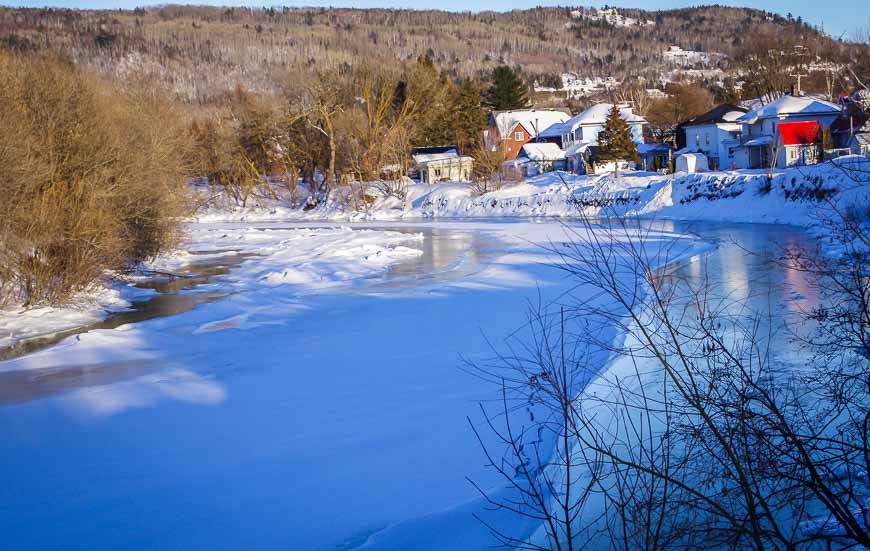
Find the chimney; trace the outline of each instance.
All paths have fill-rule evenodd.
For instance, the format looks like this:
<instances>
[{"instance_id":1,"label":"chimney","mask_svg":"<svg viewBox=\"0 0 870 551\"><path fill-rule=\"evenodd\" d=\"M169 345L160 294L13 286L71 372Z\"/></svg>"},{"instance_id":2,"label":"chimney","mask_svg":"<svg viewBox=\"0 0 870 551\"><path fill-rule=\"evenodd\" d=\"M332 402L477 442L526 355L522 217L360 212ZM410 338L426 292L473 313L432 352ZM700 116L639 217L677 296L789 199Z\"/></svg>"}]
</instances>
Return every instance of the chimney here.
<instances>
[{"instance_id":1,"label":"chimney","mask_svg":"<svg viewBox=\"0 0 870 551\"><path fill-rule=\"evenodd\" d=\"M797 88L797 85L793 83L791 86L790 91L790 95L796 97L799 95Z\"/></svg>"}]
</instances>

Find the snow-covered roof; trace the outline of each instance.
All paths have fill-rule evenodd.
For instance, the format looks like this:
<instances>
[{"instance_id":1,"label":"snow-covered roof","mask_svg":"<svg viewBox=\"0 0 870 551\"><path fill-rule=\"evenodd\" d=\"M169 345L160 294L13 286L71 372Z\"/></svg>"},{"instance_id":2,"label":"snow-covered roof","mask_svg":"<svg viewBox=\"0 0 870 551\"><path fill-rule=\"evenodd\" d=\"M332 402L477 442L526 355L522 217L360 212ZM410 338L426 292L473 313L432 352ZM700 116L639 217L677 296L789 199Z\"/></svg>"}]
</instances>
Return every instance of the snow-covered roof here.
<instances>
[{"instance_id":1,"label":"snow-covered roof","mask_svg":"<svg viewBox=\"0 0 870 551\"><path fill-rule=\"evenodd\" d=\"M664 153L673 150L671 146L667 144L657 143L642 143L636 145L638 153L642 155L649 153Z\"/></svg>"},{"instance_id":2,"label":"snow-covered roof","mask_svg":"<svg viewBox=\"0 0 870 551\"><path fill-rule=\"evenodd\" d=\"M565 153L566 157L584 153L590 146L590 144L586 142L575 142L566 148Z\"/></svg>"},{"instance_id":3,"label":"snow-covered roof","mask_svg":"<svg viewBox=\"0 0 870 551\"><path fill-rule=\"evenodd\" d=\"M736 122L745 114L744 111L735 110L733 111L728 111L722 116L722 120L728 122Z\"/></svg>"},{"instance_id":4,"label":"snow-covered roof","mask_svg":"<svg viewBox=\"0 0 870 551\"><path fill-rule=\"evenodd\" d=\"M569 115L561 111L551 110L518 110L514 111L506 111L493 113L495 124L501 136L507 138L517 124L521 124L529 133L532 138L536 137L541 131L553 125L564 121L568 119Z\"/></svg>"},{"instance_id":5,"label":"snow-covered roof","mask_svg":"<svg viewBox=\"0 0 870 551\"><path fill-rule=\"evenodd\" d=\"M840 111L840 107L833 103L811 97L784 95L776 100L747 113L739 118L739 121L751 124L760 119L781 118L791 115L837 115Z\"/></svg>"},{"instance_id":6,"label":"snow-covered roof","mask_svg":"<svg viewBox=\"0 0 870 551\"><path fill-rule=\"evenodd\" d=\"M748 141L743 144L745 147L751 146L756 146L769 145L773 143L773 136L762 136Z\"/></svg>"},{"instance_id":7,"label":"snow-covered roof","mask_svg":"<svg viewBox=\"0 0 870 551\"><path fill-rule=\"evenodd\" d=\"M565 152L557 145L553 143L528 143L522 146L522 155L534 161L550 161L561 160L565 158Z\"/></svg>"},{"instance_id":8,"label":"snow-covered roof","mask_svg":"<svg viewBox=\"0 0 870 551\"><path fill-rule=\"evenodd\" d=\"M592 106L582 112L571 120L578 125L596 125L605 123L609 113L614 105L607 103L601 103ZM620 114L623 119L630 123L647 123L646 119L633 113L631 108L627 106L620 106Z\"/></svg>"},{"instance_id":9,"label":"snow-covered roof","mask_svg":"<svg viewBox=\"0 0 870 551\"><path fill-rule=\"evenodd\" d=\"M570 132L581 126L591 126L604 125L613 105L608 103L601 103L592 106L580 113L563 122L553 125L542 132L541 135L545 137L557 137ZM639 123L643 124L647 122L643 117L633 113L632 108L627 106L620 106L620 115L627 123Z\"/></svg>"},{"instance_id":10,"label":"snow-covered roof","mask_svg":"<svg viewBox=\"0 0 870 551\"><path fill-rule=\"evenodd\" d=\"M469 160L474 160L470 157L464 156L460 156L454 148L446 152L440 153L417 154L412 156L412 158L417 165L423 165L434 162L455 161L457 162Z\"/></svg>"},{"instance_id":11,"label":"snow-covered roof","mask_svg":"<svg viewBox=\"0 0 870 551\"><path fill-rule=\"evenodd\" d=\"M870 146L870 134L865 133L854 134L853 138L856 143L863 146Z\"/></svg>"}]
</instances>

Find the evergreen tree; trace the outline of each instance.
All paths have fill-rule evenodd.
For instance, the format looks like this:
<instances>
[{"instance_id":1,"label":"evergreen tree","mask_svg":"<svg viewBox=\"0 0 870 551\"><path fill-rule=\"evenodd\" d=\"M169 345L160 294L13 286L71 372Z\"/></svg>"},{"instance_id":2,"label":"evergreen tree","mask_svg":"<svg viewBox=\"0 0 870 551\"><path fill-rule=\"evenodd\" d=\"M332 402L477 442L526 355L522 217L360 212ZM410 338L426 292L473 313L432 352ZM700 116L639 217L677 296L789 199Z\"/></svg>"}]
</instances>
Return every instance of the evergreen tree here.
<instances>
[{"instance_id":1,"label":"evergreen tree","mask_svg":"<svg viewBox=\"0 0 870 551\"><path fill-rule=\"evenodd\" d=\"M507 110L528 108L530 104L528 96L528 88L516 72L509 67L504 65L496 68L493 73L492 78L492 83L486 93L485 100L487 105L494 110Z\"/></svg>"},{"instance_id":2,"label":"evergreen tree","mask_svg":"<svg viewBox=\"0 0 870 551\"><path fill-rule=\"evenodd\" d=\"M440 74L429 56L420 55L408 78L405 92L415 106L415 121L412 140L413 146L441 146L454 144L456 140L454 122L457 94L455 85Z\"/></svg>"},{"instance_id":3,"label":"evergreen tree","mask_svg":"<svg viewBox=\"0 0 870 551\"><path fill-rule=\"evenodd\" d=\"M457 145L463 154L470 152L482 141L483 132L487 126L487 114L482 102L482 89L479 83L471 79L466 79L460 86L457 100L454 126Z\"/></svg>"},{"instance_id":4,"label":"evergreen tree","mask_svg":"<svg viewBox=\"0 0 870 551\"><path fill-rule=\"evenodd\" d=\"M618 106L614 105L610 111L606 120L604 128L598 135L598 159L605 162L612 161L616 163L616 173L618 176L618 161L632 161L637 162L638 157L636 145L632 138L631 128L621 115Z\"/></svg>"}]
</instances>

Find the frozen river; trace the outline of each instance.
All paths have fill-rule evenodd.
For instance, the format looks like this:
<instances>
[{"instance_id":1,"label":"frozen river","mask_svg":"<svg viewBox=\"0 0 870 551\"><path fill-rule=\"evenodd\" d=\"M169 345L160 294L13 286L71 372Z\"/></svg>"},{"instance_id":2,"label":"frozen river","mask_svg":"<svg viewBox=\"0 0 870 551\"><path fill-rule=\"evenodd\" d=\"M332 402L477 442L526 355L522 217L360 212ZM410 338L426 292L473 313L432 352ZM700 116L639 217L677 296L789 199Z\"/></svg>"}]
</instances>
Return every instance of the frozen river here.
<instances>
[{"instance_id":1,"label":"frozen river","mask_svg":"<svg viewBox=\"0 0 870 551\"><path fill-rule=\"evenodd\" d=\"M281 287L250 288L233 274L254 257L212 259L190 285L160 288L154 304L143 303L121 323L111 320L43 349L0 364L0 467L5 476L0 491L0 532L6 549L202 548L211 549L352 549L369 542L373 548L486 548L486 530L470 517L479 497L466 476L487 488L496 483L466 422L481 401L492 400L497 389L459 369L460 355L473 358L489 353L488 339L498 342L524 324L526 301L554 300L572 286L536 245L564 234L556 222L475 222L366 225L424 236L407 244L423 253L403 259L356 285L301 294ZM797 274L769 261L770 253L806 239L800 230L784 226L659 223L663 231L697 235L718 247L686 258L679 269L688 277L709 277L720 293L748 300L757 310L788 314L814 299ZM288 224L257 224L263 232L286 229Z\"/></svg>"}]
</instances>

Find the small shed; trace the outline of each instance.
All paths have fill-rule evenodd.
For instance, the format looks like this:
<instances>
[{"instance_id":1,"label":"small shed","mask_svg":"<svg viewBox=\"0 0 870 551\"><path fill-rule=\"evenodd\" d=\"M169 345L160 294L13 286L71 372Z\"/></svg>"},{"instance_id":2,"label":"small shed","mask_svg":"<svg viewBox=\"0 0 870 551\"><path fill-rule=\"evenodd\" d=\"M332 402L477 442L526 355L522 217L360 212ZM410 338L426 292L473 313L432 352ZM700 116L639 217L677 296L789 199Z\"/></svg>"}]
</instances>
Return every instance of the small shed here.
<instances>
[{"instance_id":1,"label":"small shed","mask_svg":"<svg viewBox=\"0 0 870 551\"><path fill-rule=\"evenodd\" d=\"M685 172L690 173L701 172L705 172L709 170L706 154L698 153L686 153L680 155L676 158L675 169L676 172Z\"/></svg>"},{"instance_id":2,"label":"small shed","mask_svg":"<svg viewBox=\"0 0 870 551\"><path fill-rule=\"evenodd\" d=\"M455 148L443 148L446 150L436 152L417 150L412 155L412 160L421 182L431 184L448 181L467 181L471 179L474 161L472 157L459 155Z\"/></svg>"},{"instance_id":3,"label":"small shed","mask_svg":"<svg viewBox=\"0 0 870 551\"><path fill-rule=\"evenodd\" d=\"M565 152L559 148L559 146L553 143L526 143L522 148L517 160L523 163L525 175L530 176L555 170L564 170L566 165L565 158Z\"/></svg>"}]
</instances>

